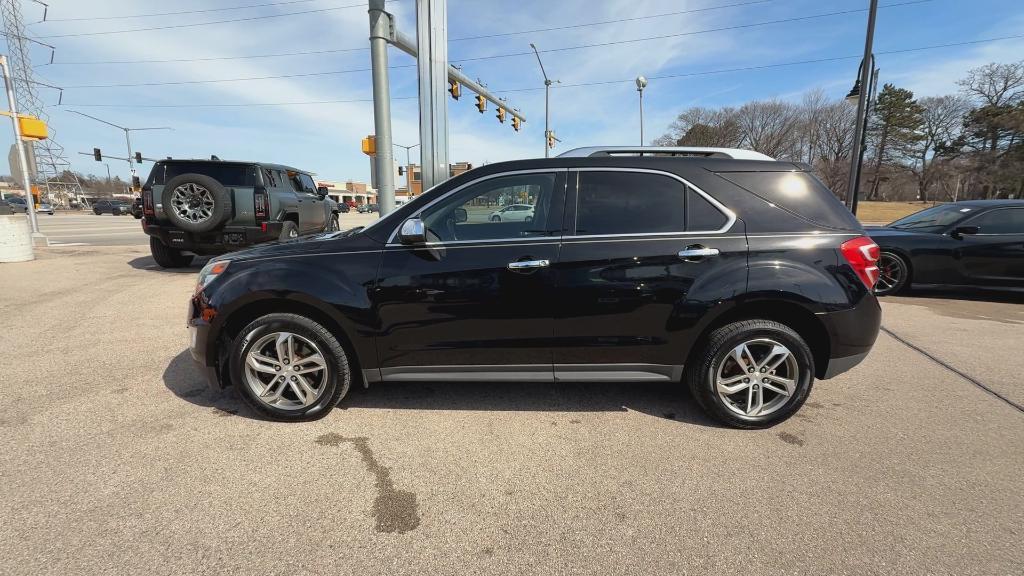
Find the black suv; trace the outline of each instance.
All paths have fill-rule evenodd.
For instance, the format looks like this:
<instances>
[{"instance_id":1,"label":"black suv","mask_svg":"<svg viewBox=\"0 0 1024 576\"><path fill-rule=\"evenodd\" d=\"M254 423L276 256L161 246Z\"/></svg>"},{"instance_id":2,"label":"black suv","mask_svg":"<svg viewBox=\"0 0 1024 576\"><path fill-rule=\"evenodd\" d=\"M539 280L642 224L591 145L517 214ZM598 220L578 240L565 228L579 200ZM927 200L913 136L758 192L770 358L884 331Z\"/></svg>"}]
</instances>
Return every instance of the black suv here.
<instances>
[{"instance_id":1,"label":"black suv","mask_svg":"<svg viewBox=\"0 0 1024 576\"><path fill-rule=\"evenodd\" d=\"M353 381L595 381L684 382L707 413L732 426L754 428L769 426L792 415L809 396L814 378L830 378L860 363L874 344L880 326L880 307L871 289L877 278L878 249L855 218L804 165L778 161L747 151L645 148L642 156L632 149L583 149L554 158L489 164L453 178L368 226L244 251L211 261L201 272L188 317L192 353L215 386L236 385L245 401L263 414L280 419L307 419L323 415L342 399ZM511 203L532 205L533 219L493 221L487 216Z\"/></svg>"},{"instance_id":2,"label":"black suv","mask_svg":"<svg viewBox=\"0 0 1024 576\"><path fill-rule=\"evenodd\" d=\"M150 237L151 252L155 261L162 267L188 266L195 254L220 254L265 241L294 238L303 234L339 230L339 204L326 197L327 189L317 187L310 173L278 164L213 160L168 160L155 164L142 190L143 229Z\"/></svg>"}]
</instances>

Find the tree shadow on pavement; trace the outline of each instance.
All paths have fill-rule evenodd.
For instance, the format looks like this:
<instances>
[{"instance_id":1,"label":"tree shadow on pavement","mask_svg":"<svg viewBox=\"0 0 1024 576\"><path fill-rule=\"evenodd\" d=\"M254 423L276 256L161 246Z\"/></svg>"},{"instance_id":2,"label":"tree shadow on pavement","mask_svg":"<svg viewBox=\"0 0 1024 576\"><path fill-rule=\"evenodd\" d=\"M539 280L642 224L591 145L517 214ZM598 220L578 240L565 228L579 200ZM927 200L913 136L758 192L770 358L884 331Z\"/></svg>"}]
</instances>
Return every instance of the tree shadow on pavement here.
<instances>
[{"instance_id":1,"label":"tree shadow on pavement","mask_svg":"<svg viewBox=\"0 0 1024 576\"><path fill-rule=\"evenodd\" d=\"M409 382L375 383L365 390L360 381L354 381L347 395L336 409L447 410L545 412L620 412L633 411L690 424L711 427L723 427L704 414L685 386L677 383L612 383L604 382L582 383L478 382ZM264 419L243 403L232 388L214 392L207 386L203 376L186 349L173 359L163 374L165 386L183 400L202 407L211 407L224 412L257 419Z\"/></svg>"},{"instance_id":2,"label":"tree shadow on pavement","mask_svg":"<svg viewBox=\"0 0 1024 576\"><path fill-rule=\"evenodd\" d=\"M135 269L156 272L172 274L196 274L209 259L207 256L196 256L193 261L189 266L181 268L163 268L156 264L155 260L150 256L140 256L128 261L128 265Z\"/></svg>"}]
</instances>

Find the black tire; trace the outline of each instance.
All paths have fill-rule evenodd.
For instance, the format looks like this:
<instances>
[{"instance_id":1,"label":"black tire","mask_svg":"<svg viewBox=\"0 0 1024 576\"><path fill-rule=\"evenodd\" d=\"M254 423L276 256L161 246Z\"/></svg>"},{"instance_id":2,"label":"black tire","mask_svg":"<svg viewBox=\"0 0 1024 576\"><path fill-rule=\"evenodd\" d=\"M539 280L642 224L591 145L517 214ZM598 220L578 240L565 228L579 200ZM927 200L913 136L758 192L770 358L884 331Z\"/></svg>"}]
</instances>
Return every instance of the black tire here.
<instances>
[{"instance_id":1,"label":"black tire","mask_svg":"<svg viewBox=\"0 0 1024 576\"><path fill-rule=\"evenodd\" d=\"M340 230L340 223L338 214L332 214L324 231L331 232L335 232Z\"/></svg>"},{"instance_id":2,"label":"black tire","mask_svg":"<svg viewBox=\"0 0 1024 576\"><path fill-rule=\"evenodd\" d=\"M323 326L304 316L286 313L273 313L258 318L243 329L232 346L229 358L231 380L236 386L242 399L257 412L272 419L290 421L300 421L317 419L326 415L348 392L351 381L350 365L344 348L335 336ZM244 370L245 359L251 348L263 336L280 331L289 332L310 340L320 349L327 366L327 375L318 399L312 405L292 410L288 410L269 405L263 402L247 383Z\"/></svg>"},{"instance_id":3,"label":"black tire","mask_svg":"<svg viewBox=\"0 0 1024 576\"><path fill-rule=\"evenodd\" d=\"M500 216L496 215L495 215L490 218L491 223L492 222L501 222L501 220Z\"/></svg>"},{"instance_id":4,"label":"black tire","mask_svg":"<svg viewBox=\"0 0 1024 576\"><path fill-rule=\"evenodd\" d=\"M911 275L910 265L904 257L893 252L884 251L880 253L879 264L879 279L875 286L875 295L880 296L895 295L908 289Z\"/></svg>"},{"instance_id":5,"label":"black tire","mask_svg":"<svg viewBox=\"0 0 1024 576\"><path fill-rule=\"evenodd\" d=\"M101 211L97 209L94 209L93 211L95 215L101 215Z\"/></svg>"},{"instance_id":6,"label":"black tire","mask_svg":"<svg viewBox=\"0 0 1024 576\"><path fill-rule=\"evenodd\" d=\"M195 233L207 232L216 228L231 216L233 205L231 196L227 189L215 179L201 174L187 173L173 178L165 184L161 196L163 209L167 217L175 226L187 231ZM208 191L213 201L209 217L196 221L185 217L173 209L172 199L175 189L186 184L193 184Z\"/></svg>"},{"instance_id":7,"label":"black tire","mask_svg":"<svg viewBox=\"0 0 1024 576\"><path fill-rule=\"evenodd\" d=\"M291 221L284 221L283 223L281 232L279 236L279 240L283 241L293 239L298 237L298 227L296 223Z\"/></svg>"},{"instance_id":8,"label":"black tire","mask_svg":"<svg viewBox=\"0 0 1024 576\"><path fill-rule=\"evenodd\" d=\"M193 255L184 253L180 250L166 246L157 238L150 236L150 247L152 256L156 263L163 268L178 268L190 265L194 257Z\"/></svg>"},{"instance_id":9,"label":"black tire","mask_svg":"<svg viewBox=\"0 0 1024 576\"><path fill-rule=\"evenodd\" d=\"M694 353L686 369L685 379L693 396L708 415L729 426L746 429L767 428L787 419L801 407L810 393L814 378L814 362L812 353L800 335L787 326L773 321L754 319L731 323L712 332L703 348ZM716 381L718 369L735 348L742 344L759 338L770 339L788 348L797 366L798 372L793 392L776 410L764 415L754 416L741 415L729 407L718 394ZM756 377L752 386L758 386Z\"/></svg>"}]
</instances>

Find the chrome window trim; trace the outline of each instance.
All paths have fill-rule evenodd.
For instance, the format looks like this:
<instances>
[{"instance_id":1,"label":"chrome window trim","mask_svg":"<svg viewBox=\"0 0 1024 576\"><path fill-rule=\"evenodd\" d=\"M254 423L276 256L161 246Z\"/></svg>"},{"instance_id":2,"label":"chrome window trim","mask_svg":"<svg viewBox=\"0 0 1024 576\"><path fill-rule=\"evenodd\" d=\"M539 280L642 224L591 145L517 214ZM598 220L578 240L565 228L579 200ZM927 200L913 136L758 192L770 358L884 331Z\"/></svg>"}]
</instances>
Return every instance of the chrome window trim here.
<instances>
[{"instance_id":1,"label":"chrome window trim","mask_svg":"<svg viewBox=\"0 0 1024 576\"><path fill-rule=\"evenodd\" d=\"M426 210L435 204L470 186L496 178L524 174L549 173L561 173L568 172L569 168L563 167L552 167L554 168L530 169L518 170L496 173L478 178L457 187L440 197L435 199L407 217L406 220L419 217ZM525 240L530 238L503 238L497 239L454 241L443 243L428 243L428 245L440 246L457 243L480 242L512 241ZM396 236L405 220L403 220L389 235L386 246L404 246L403 244L394 242Z\"/></svg>"},{"instance_id":2,"label":"chrome window trim","mask_svg":"<svg viewBox=\"0 0 1024 576\"><path fill-rule=\"evenodd\" d=\"M720 228L716 230L657 232L617 234L571 235L564 235L562 239L583 238L607 238L669 236L714 235L723 234L730 230L737 220L735 213L695 185L687 180L675 174L661 170L642 168L604 167L584 167L572 169L576 172L621 172L644 173L666 176L682 183L687 187L691 188L710 203L727 218L727 222ZM576 196L576 207L574 207L574 216L578 221L579 191L579 185L577 181ZM575 231L577 222L573 222L573 228Z\"/></svg>"}]
</instances>

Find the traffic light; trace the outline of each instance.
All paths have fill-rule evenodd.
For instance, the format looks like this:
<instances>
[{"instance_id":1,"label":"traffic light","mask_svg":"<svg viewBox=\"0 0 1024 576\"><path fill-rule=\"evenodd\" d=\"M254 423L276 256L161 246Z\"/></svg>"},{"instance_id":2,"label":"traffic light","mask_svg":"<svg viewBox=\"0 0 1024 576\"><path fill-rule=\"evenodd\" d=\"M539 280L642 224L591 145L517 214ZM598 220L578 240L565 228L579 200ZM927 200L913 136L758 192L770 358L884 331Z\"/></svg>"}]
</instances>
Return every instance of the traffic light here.
<instances>
[{"instance_id":1,"label":"traffic light","mask_svg":"<svg viewBox=\"0 0 1024 576\"><path fill-rule=\"evenodd\" d=\"M461 95L461 87L458 82L450 81L449 92L453 98L453 99L458 100Z\"/></svg>"},{"instance_id":2,"label":"traffic light","mask_svg":"<svg viewBox=\"0 0 1024 576\"><path fill-rule=\"evenodd\" d=\"M478 110L482 115L486 110L486 99L481 95L476 95L476 106Z\"/></svg>"},{"instance_id":3,"label":"traffic light","mask_svg":"<svg viewBox=\"0 0 1024 576\"><path fill-rule=\"evenodd\" d=\"M131 177L132 185L132 189L133 191L137 191L141 190L141 182L139 177L137 176L133 176Z\"/></svg>"},{"instance_id":4,"label":"traffic light","mask_svg":"<svg viewBox=\"0 0 1024 576\"><path fill-rule=\"evenodd\" d=\"M93 151L93 156L95 161L102 161L102 156L101 149L99 148L94 148Z\"/></svg>"},{"instance_id":5,"label":"traffic light","mask_svg":"<svg viewBox=\"0 0 1024 576\"><path fill-rule=\"evenodd\" d=\"M143 158L141 152L135 152L135 162L140 164L143 162Z\"/></svg>"},{"instance_id":6,"label":"traffic light","mask_svg":"<svg viewBox=\"0 0 1024 576\"><path fill-rule=\"evenodd\" d=\"M504 123L505 122L506 112L504 108L499 106L496 116L500 123Z\"/></svg>"},{"instance_id":7,"label":"traffic light","mask_svg":"<svg viewBox=\"0 0 1024 576\"><path fill-rule=\"evenodd\" d=\"M512 126L513 128L516 132L520 131L521 125L521 121L517 116L513 116L512 122Z\"/></svg>"},{"instance_id":8,"label":"traffic light","mask_svg":"<svg viewBox=\"0 0 1024 576\"><path fill-rule=\"evenodd\" d=\"M555 135L554 131L549 130L547 133L547 144L548 148L554 148L555 144Z\"/></svg>"},{"instance_id":9,"label":"traffic light","mask_svg":"<svg viewBox=\"0 0 1024 576\"><path fill-rule=\"evenodd\" d=\"M362 138L361 147L363 153L369 156L376 156L376 148L375 135L369 135L363 139Z\"/></svg>"}]
</instances>

